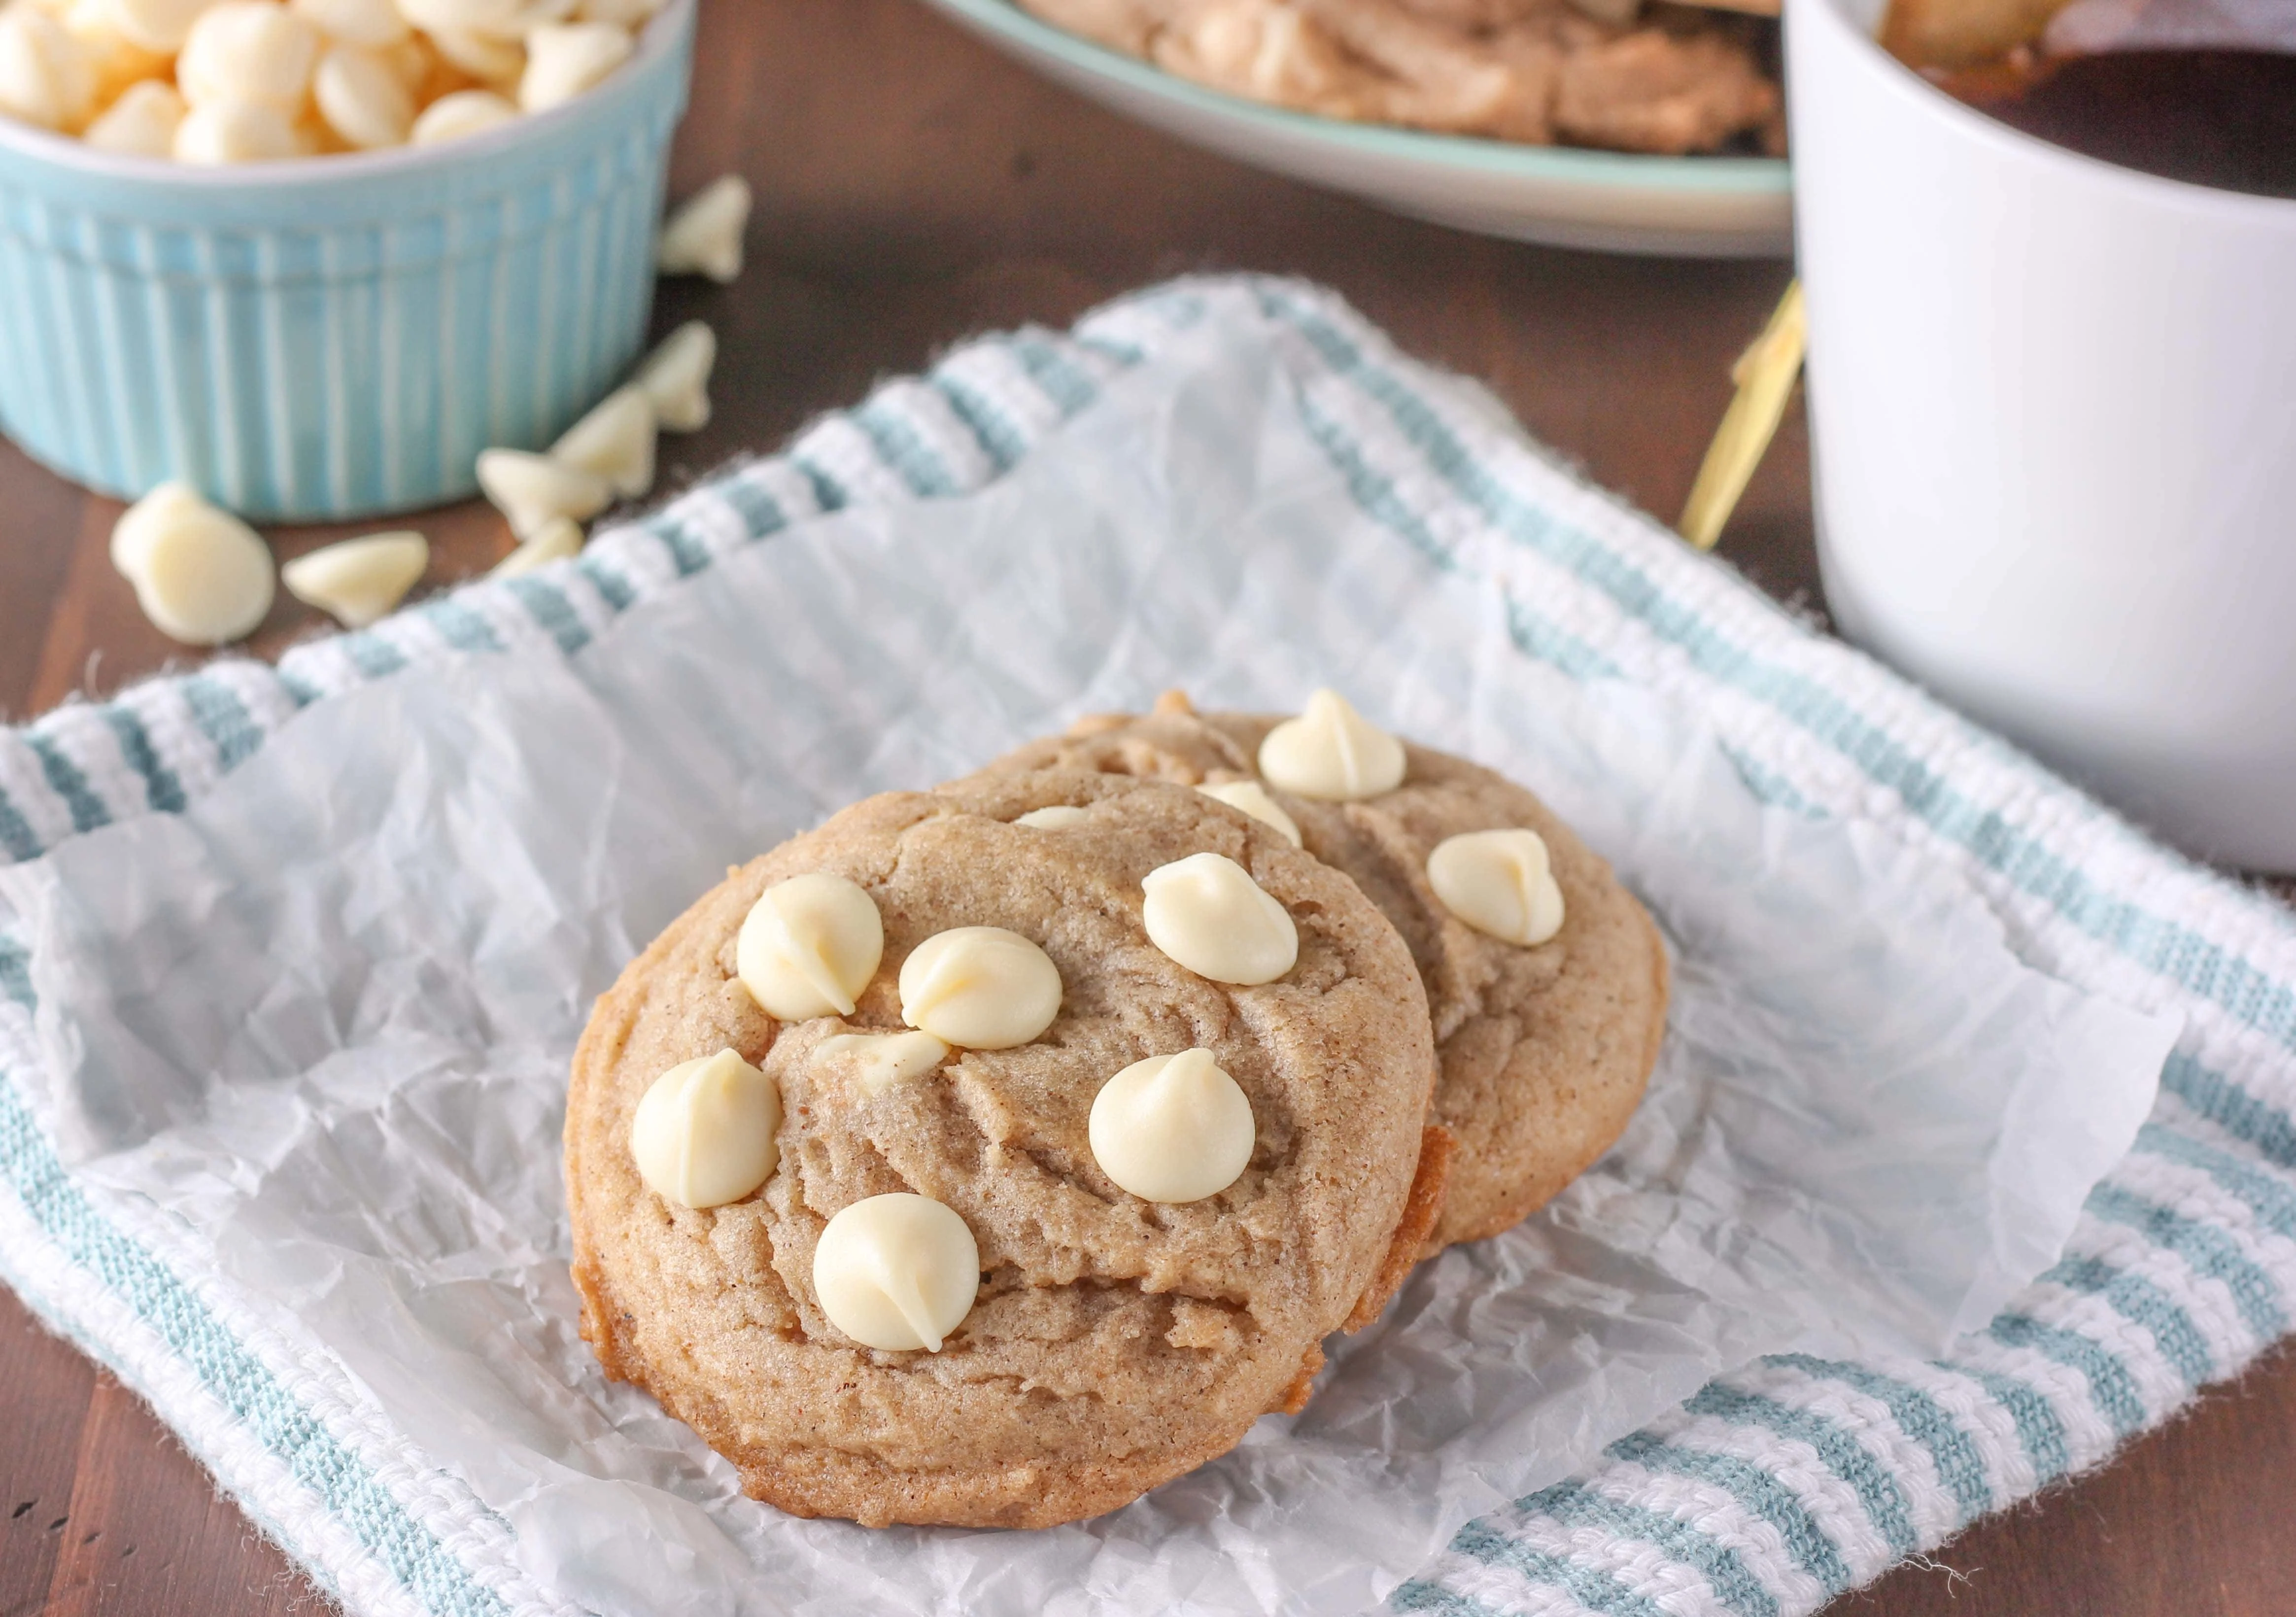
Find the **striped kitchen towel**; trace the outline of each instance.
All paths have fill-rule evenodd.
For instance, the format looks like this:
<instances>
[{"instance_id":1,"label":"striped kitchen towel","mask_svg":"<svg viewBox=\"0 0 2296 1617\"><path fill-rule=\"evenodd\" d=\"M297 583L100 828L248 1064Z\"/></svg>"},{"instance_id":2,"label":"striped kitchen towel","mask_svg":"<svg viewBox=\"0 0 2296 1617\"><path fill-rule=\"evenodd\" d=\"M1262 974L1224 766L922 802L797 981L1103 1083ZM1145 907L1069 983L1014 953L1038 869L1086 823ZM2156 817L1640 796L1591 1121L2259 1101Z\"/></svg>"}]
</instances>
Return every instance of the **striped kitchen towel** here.
<instances>
[{"instance_id":1,"label":"striped kitchen towel","mask_svg":"<svg viewBox=\"0 0 2296 1617\"><path fill-rule=\"evenodd\" d=\"M1333 296L1294 283L1233 277L1181 282L1098 309L1064 335L1033 330L979 341L803 432L783 454L734 467L643 522L601 535L579 558L526 578L469 585L364 630L298 647L276 667L226 660L0 734L0 851L19 861L123 817L182 809L309 705L440 654L552 646L570 656L630 605L819 512L963 494L996 480L1181 332L1223 322L1277 343L1301 419L1365 513L1406 546L1508 581L1519 650L1576 679L1633 681L1702 712L1757 794L1804 814L1866 821L1982 894L2028 963L2087 989L2185 1021L2156 1110L2128 1159L2096 1188L2062 1259L1994 1320L1933 1361L1772 1357L1713 1382L1664 1419L1613 1444L1588 1471L1471 1523L1390 1601L1398 1611L1769 1616L1807 1613L1987 1514L2100 1460L2289 1331L2296 1266L2296 927L2282 907L2177 858L1857 653L1811 632L1730 573L1526 445L1483 398L1406 360ZM0 1276L147 1399L242 1506L355 1613L537 1614L570 1611L526 1576L511 1528L382 1416L333 1361L266 1328L152 1211L68 1172L27 1099L35 1000L23 945L0 934Z\"/></svg>"}]
</instances>

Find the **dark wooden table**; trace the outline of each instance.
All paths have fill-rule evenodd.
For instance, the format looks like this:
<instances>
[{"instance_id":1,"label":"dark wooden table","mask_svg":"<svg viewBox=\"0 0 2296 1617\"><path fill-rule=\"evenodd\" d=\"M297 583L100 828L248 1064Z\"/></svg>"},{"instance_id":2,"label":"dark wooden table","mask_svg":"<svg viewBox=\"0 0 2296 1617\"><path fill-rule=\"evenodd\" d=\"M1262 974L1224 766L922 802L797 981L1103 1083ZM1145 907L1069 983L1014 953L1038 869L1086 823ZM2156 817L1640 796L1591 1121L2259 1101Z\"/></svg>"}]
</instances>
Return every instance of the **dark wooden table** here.
<instances>
[{"instance_id":1,"label":"dark wooden table","mask_svg":"<svg viewBox=\"0 0 2296 1617\"><path fill-rule=\"evenodd\" d=\"M736 450L765 445L969 332L1029 321L1059 324L1111 293L1192 269L1249 268L1300 274L1337 287L1414 351L1484 380L1538 435L1655 513L1677 513L1728 390L1726 370L1785 285L1786 266L1657 262L1513 246L1406 222L1233 165L1126 123L1028 75L908 0L706 0L694 108L677 146L676 189L740 168L758 192L748 274L736 287L666 286L657 324L707 316L724 340L717 422L698 437L668 440L673 481L690 480ZM1836 1605L1834 1615L2087 1613L2088 1617L2259 1617L2296 1608L2296 1552L2283 1528L2296 1486L2296 1358L2268 1362L2100 1472L1964 1535L1930 1567L1904 1569ZM285 1613L320 1598L132 1396L0 1293L0 1615ZM0 716L29 718L77 692L107 694L184 655L145 624L105 554L116 505L82 494L0 445ZM1778 597L1816 605L1806 437L1794 415L1721 545L1722 554ZM480 506L431 516L435 584L479 571L509 547L501 522ZM253 644L265 655L324 627L284 595ZM299 529L273 536L283 557L344 531Z\"/></svg>"}]
</instances>

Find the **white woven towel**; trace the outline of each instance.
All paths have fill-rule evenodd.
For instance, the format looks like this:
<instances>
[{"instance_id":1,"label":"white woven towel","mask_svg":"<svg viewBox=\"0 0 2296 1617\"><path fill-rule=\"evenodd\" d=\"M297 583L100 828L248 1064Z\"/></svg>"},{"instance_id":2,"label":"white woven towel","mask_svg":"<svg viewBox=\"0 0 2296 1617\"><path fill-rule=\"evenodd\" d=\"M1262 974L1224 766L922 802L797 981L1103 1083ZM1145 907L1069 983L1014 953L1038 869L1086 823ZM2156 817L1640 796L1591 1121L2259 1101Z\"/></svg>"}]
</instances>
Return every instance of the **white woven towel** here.
<instances>
[{"instance_id":1,"label":"white woven towel","mask_svg":"<svg viewBox=\"0 0 2296 1617\"><path fill-rule=\"evenodd\" d=\"M816 512L952 495L988 484L1086 410L1112 377L1153 365L1178 332L1227 321L1275 334L1303 419L1365 513L1417 550L1498 571L1521 612L1516 644L1570 677L1646 685L1709 718L1751 787L1805 814L1866 823L1984 896L2030 964L2136 1007L2182 1014L2186 1030L2135 1152L2092 1195L2062 1262L1939 1362L1767 1358L1713 1382L1671 1416L1614 1444L1596 1468L1473 1523L1391 1602L1406 1611L1740 1614L1805 1613L1968 1523L2105 1455L2284 1334L2296 1269L2296 934L2281 908L2178 860L1854 653L1813 636L1729 574L1528 450L1468 395L1406 361L1333 298L1288 283L1189 282L1111 305L1064 336L1033 331L981 341L807 431L784 455L738 468L548 574L462 589L370 629L298 649L277 669L226 661L0 734L0 849L19 861L119 818L182 809L299 710L441 653L553 645L570 655L633 603ZM528 1613L565 1610L528 1580L511 1529L388 1421L333 1360L263 1326L227 1284L182 1261L185 1245L156 1213L68 1173L29 1104L34 978L21 942L0 940L0 1271L42 1313L141 1391L264 1526L355 1612Z\"/></svg>"}]
</instances>

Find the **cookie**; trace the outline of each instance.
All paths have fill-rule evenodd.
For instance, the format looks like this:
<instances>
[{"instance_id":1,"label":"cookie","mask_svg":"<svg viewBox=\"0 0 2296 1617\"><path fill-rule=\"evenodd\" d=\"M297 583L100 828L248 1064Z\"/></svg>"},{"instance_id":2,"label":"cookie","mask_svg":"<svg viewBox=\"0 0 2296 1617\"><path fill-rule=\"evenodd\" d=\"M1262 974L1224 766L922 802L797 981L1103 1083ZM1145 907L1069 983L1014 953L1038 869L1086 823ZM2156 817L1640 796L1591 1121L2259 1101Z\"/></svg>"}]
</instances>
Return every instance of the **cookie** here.
<instances>
[{"instance_id":1,"label":"cookie","mask_svg":"<svg viewBox=\"0 0 2296 1617\"><path fill-rule=\"evenodd\" d=\"M1614 1143L1641 1098L1663 1038L1668 992L1667 957L1652 922L1603 861L1529 792L1473 763L1406 742L1400 748L1401 784L1349 801L1320 800L1267 787L1275 807L1295 825L1307 850L1350 876L1407 940L1426 989L1441 1064L1434 1111L1455 1143L1445 1210L1429 1250L1499 1234L1546 1203ZM1176 692L1146 716L1107 715L1082 720L1067 735L1030 743L991 765L988 773L1078 767L1195 785L1259 781L1261 751L1277 717L1198 713ZM1438 896L1427 875L1430 855L1453 835L1506 827L1529 828L1544 841L1565 916L1559 934L1532 948L1503 941L1464 923Z\"/></svg>"},{"instance_id":2,"label":"cookie","mask_svg":"<svg viewBox=\"0 0 2296 1617\"><path fill-rule=\"evenodd\" d=\"M747 1492L794 1513L880 1523L1046 1526L1107 1511L1232 1448L1262 1413L1300 1407L1330 1331L1367 1319L1407 1270L1439 1212L1446 1141L1425 1129L1436 1063L1423 993L1405 942L1353 883L1259 825L1177 786L1057 770L869 799L737 870L668 927L599 1001L572 1063L564 1153L584 1334L610 1375L641 1384L739 1469ZM1212 1095L1232 1182L1160 1193L1156 1107L1175 1093ZM1274 978L1253 987L1209 980L1165 951L1233 950L1234 928L1202 925L1204 899L1240 902L1289 953L1233 968ZM876 1282L873 1241L918 1265L912 1291ZM757 1091L778 1100L778 1122L750 1105L749 1134L709 1119ZM1109 1081L1142 1063L1184 1053L1168 1083ZM1095 1128L1119 1173L1174 1200L1151 1202L1119 1186L1094 1151ZM799 1020L767 1016L748 982ZM811 994L853 1009L814 1015Z\"/></svg>"}]
</instances>

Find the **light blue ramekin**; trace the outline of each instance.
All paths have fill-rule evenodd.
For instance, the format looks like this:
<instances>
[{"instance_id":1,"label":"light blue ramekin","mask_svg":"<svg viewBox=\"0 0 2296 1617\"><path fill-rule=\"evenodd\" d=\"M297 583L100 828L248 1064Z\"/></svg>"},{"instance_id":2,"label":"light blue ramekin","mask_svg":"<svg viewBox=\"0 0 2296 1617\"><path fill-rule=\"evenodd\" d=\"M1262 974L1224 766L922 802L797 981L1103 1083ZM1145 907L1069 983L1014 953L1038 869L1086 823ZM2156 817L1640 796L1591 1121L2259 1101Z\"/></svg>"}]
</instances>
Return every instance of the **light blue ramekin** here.
<instances>
[{"instance_id":1,"label":"light blue ramekin","mask_svg":"<svg viewBox=\"0 0 2296 1617\"><path fill-rule=\"evenodd\" d=\"M669 144L689 85L696 0L673 0L650 24L631 62L577 102L480 136L439 146L217 169L112 156L0 118L0 427L32 456L81 484L126 498L180 478L234 511L260 520L351 519L417 508L471 495L481 448L541 447L617 383L644 342Z\"/></svg>"}]
</instances>

